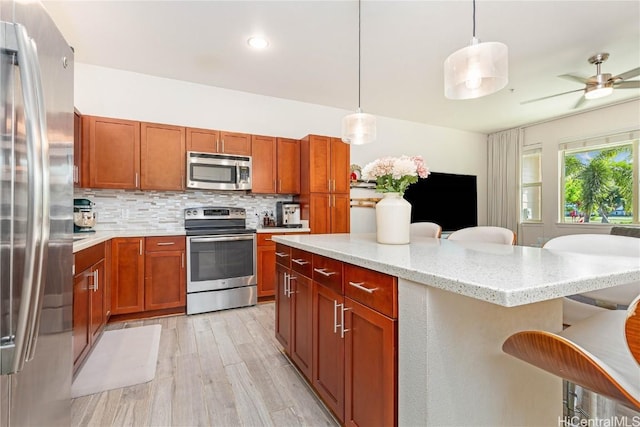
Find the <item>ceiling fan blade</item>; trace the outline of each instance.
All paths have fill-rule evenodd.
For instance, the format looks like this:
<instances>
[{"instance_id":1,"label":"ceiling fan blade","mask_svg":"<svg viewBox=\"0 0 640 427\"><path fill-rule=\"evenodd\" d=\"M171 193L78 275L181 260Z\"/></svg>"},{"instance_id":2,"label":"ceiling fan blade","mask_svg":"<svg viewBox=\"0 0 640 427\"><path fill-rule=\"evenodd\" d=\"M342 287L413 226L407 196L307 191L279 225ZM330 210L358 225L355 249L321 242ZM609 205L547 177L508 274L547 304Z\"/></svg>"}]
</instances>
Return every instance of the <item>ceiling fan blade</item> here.
<instances>
[{"instance_id":1,"label":"ceiling fan blade","mask_svg":"<svg viewBox=\"0 0 640 427\"><path fill-rule=\"evenodd\" d=\"M615 80L619 79L622 80L626 80L640 75L640 67L633 69L612 78Z\"/></svg>"},{"instance_id":2,"label":"ceiling fan blade","mask_svg":"<svg viewBox=\"0 0 640 427\"><path fill-rule=\"evenodd\" d=\"M631 88L640 88L640 81L623 81L618 83L614 83L614 88L618 89Z\"/></svg>"},{"instance_id":3,"label":"ceiling fan blade","mask_svg":"<svg viewBox=\"0 0 640 427\"><path fill-rule=\"evenodd\" d=\"M559 96L563 95L577 92L584 91L584 89L576 89L578 90L574 90L566 92L543 97L524 101L520 103L521 105L539 101Z\"/></svg>"},{"instance_id":4,"label":"ceiling fan blade","mask_svg":"<svg viewBox=\"0 0 640 427\"><path fill-rule=\"evenodd\" d=\"M583 77L570 74L565 74L558 76L558 77L577 82L585 84L588 82L588 78L585 78Z\"/></svg>"},{"instance_id":5,"label":"ceiling fan blade","mask_svg":"<svg viewBox=\"0 0 640 427\"><path fill-rule=\"evenodd\" d=\"M579 100L577 102L573 108L574 109L576 109L580 107L586 103L588 99L583 96L581 96Z\"/></svg>"}]
</instances>

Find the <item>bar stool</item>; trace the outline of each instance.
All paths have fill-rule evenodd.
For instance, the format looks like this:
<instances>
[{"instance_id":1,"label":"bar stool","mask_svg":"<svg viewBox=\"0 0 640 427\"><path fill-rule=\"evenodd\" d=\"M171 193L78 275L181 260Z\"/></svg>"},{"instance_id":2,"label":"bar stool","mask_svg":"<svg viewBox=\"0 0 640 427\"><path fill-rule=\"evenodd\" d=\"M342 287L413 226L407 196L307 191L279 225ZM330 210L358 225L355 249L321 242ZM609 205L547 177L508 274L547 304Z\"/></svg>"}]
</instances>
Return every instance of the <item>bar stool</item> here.
<instances>
[{"instance_id":1,"label":"bar stool","mask_svg":"<svg viewBox=\"0 0 640 427\"><path fill-rule=\"evenodd\" d=\"M640 294L626 310L608 310L586 319L556 334L545 331L524 331L511 335L502 346L504 352L553 374L561 377L595 392L618 401L634 410L640 410Z\"/></svg>"},{"instance_id":2,"label":"bar stool","mask_svg":"<svg viewBox=\"0 0 640 427\"><path fill-rule=\"evenodd\" d=\"M410 224L410 236L418 236L436 238L440 238L441 236L442 230L441 226L435 223L431 222L416 222Z\"/></svg>"},{"instance_id":3,"label":"bar stool","mask_svg":"<svg viewBox=\"0 0 640 427\"><path fill-rule=\"evenodd\" d=\"M620 308L625 309L640 292L640 280L631 283L610 288L588 292L563 299L563 324L571 325L610 308ZM557 237L548 241L543 247L547 250L607 256L622 256L637 257L640 264L640 239L626 236L599 234L575 234Z\"/></svg>"},{"instance_id":4,"label":"bar stool","mask_svg":"<svg viewBox=\"0 0 640 427\"><path fill-rule=\"evenodd\" d=\"M503 227L487 226L475 226L461 229L450 234L447 240L460 241L476 241L481 242L514 245L516 241L516 235L513 231Z\"/></svg>"}]
</instances>

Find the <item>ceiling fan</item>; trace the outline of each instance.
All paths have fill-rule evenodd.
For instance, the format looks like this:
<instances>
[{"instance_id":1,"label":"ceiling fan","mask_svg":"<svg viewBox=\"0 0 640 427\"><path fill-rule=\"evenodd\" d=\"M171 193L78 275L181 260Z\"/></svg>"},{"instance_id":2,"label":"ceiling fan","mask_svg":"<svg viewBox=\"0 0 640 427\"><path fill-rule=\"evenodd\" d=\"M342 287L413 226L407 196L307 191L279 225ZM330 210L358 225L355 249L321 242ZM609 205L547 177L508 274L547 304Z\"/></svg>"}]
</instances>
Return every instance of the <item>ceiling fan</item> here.
<instances>
[{"instance_id":1,"label":"ceiling fan","mask_svg":"<svg viewBox=\"0 0 640 427\"><path fill-rule=\"evenodd\" d=\"M601 64L608 59L609 53L599 53L589 57L588 62L596 65L596 75L588 78L583 77L570 74L565 74L558 77L585 84L584 88L574 90L534 99L521 102L521 104L526 104L567 94L583 91L584 93L573 108L578 108L584 104L587 100L596 99L610 95L614 89L619 89L640 88L640 81L626 81L629 79L640 75L640 67L627 71L616 76L606 73L601 73Z\"/></svg>"}]
</instances>

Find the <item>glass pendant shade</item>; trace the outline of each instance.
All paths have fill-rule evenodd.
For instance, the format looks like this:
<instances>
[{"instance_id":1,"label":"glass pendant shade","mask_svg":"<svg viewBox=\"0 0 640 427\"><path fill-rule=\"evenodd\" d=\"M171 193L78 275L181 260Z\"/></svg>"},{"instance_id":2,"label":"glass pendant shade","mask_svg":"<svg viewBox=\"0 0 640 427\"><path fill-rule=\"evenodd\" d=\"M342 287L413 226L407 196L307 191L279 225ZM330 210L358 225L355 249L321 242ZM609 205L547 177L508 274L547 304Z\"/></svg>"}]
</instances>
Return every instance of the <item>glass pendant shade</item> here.
<instances>
[{"instance_id":1,"label":"glass pendant shade","mask_svg":"<svg viewBox=\"0 0 640 427\"><path fill-rule=\"evenodd\" d=\"M364 113L363 114L359 108L356 113L350 114L344 117L342 121L342 141L349 144L356 145L361 145L373 142L376 138L376 119L374 115Z\"/></svg>"},{"instance_id":2,"label":"glass pendant shade","mask_svg":"<svg viewBox=\"0 0 640 427\"><path fill-rule=\"evenodd\" d=\"M477 98L494 93L505 87L508 81L508 49L505 44L498 42L487 42L481 43L474 37L470 45L453 53L445 60L444 67L445 96L450 99L468 99Z\"/></svg>"}]
</instances>

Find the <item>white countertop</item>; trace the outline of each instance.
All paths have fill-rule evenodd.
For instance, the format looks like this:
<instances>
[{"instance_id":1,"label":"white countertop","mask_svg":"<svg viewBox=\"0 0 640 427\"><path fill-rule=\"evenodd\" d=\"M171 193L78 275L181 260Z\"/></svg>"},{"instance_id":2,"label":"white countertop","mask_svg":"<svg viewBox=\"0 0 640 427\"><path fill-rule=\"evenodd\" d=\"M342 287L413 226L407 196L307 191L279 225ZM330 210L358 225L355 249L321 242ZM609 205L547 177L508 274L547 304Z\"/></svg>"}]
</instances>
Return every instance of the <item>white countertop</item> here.
<instances>
[{"instance_id":1,"label":"white countertop","mask_svg":"<svg viewBox=\"0 0 640 427\"><path fill-rule=\"evenodd\" d=\"M374 234L317 234L310 235L274 236L274 241L338 260L477 299L508 307L517 306L608 287L640 280L640 262L638 258L589 255L561 252L531 247L452 241L427 238L413 238L409 245L384 245L376 243Z\"/></svg>"},{"instance_id":2,"label":"white countertop","mask_svg":"<svg viewBox=\"0 0 640 427\"><path fill-rule=\"evenodd\" d=\"M184 235L186 234L184 229L169 230L151 229L134 229L130 230L98 231L91 233L74 234L73 253L83 250L113 238L122 237L143 237ZM87 236L80 239L76 238L81 236Z\"/></svg>"}]
</instances>

